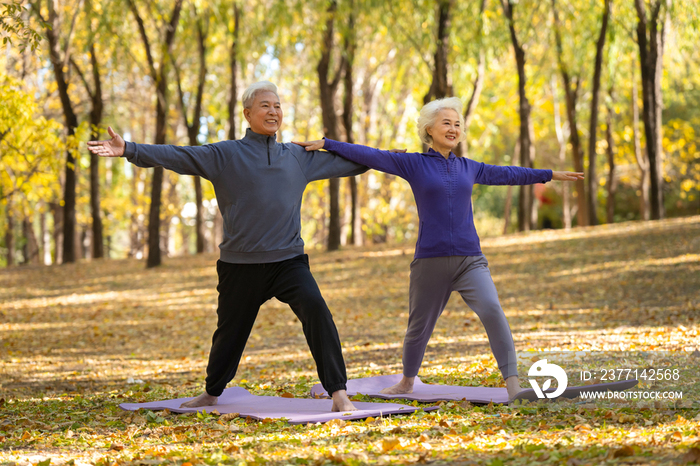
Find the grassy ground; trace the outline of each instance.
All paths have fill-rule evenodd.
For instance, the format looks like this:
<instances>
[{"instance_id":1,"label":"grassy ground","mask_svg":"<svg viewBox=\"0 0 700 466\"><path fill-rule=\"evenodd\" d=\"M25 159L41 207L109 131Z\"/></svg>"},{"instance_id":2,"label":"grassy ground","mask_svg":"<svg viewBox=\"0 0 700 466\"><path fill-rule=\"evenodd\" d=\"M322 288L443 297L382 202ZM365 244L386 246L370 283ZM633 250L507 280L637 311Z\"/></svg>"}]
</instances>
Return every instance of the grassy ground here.
<instances>
[{"instance_id":1,"label":"grassy ground","mask_svg":"<svg viewBox=\"0 0 700 466\"><path fill-rule=\"evenodd\" d=\"M132 260L84 262L58 267L17 267L0 271L0 464L164 464L347 464L415 462L473 464L680 464L700 462L700 396L698 392L700 293L700 216L659 222L631 223L574 230L537 232L485 240L483 248L521 355L544 349L594 351L612 355L623 350L643 352L642 359L665 353L666 361L686 369L682 374L683 401L565 402L510 407L444 403L440 412L374 420L291 427L283 422L251 422L212 415L132 414L121 411L117 404L193 395L202 391L204 371L215 320L216 292L215 255L173 258L156 270L144 270L144 263ZM407 316L408 274L413 245L356 248L332 253L310 252L312 269L335 318L343 344L349 378L400 371L400 349ZM234 382L257 394L291 393L303 397L318 378L296 318L286 306L274 300L263 306ZM421 373L427 382L490 386L503 385L480 322L455 294L437 325Z\"/></svg>"}]
</instances>

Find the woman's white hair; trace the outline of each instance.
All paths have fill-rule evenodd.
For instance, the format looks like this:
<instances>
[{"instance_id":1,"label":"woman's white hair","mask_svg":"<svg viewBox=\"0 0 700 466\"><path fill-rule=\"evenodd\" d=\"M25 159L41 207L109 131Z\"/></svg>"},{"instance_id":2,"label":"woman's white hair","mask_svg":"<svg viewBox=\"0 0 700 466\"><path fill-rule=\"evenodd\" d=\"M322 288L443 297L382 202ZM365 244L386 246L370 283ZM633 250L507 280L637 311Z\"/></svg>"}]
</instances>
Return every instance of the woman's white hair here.
<instances>
[{"instance_id":1,"label":"woman's white hair","mask_svg":"<svg viewBox=\"0 0 700 466\"><path fill-rule=\"evenodd\" d=\"M244 108L249 108L251 107L256 95L260 92L269 91L274 93L277 97L279 99L278 89L276 85L269 81L262 81L251 84L245 91L242 96L242 101Z\"/></svg>"},{"instance_id":2,"label":"woman's white hair","mask_svg":"<svg viewBox=\"0 0 700 466\"><path fill-rule=\"evenodd\" d=\"M435 125L438 113L443 109L451 109L455 111L459 118L460 126L464 131L464 119L462 113L462 101L457 97L450 97L432 101L422 107L420 114L417 120L417 124L419 136L422 142L429 146L433 144L433 138L428 133L428 129ZM467 138L463 130L460 137L460 142Z\"/></svg>"}]
</instances>

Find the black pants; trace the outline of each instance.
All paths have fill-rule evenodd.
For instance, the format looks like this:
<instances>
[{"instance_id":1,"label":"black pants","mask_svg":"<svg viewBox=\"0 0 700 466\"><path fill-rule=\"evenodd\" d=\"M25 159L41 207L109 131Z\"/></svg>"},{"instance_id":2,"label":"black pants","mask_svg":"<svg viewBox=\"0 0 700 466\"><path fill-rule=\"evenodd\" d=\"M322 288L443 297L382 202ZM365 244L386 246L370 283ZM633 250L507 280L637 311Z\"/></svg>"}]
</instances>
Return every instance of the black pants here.
<instances>
[{"instance_id":1,"label":"black pants","mask_svg":"<svg viewBox=\"0 0 700 466\"><path fill-rule=\"evenodd\" d=\"M219 293L217 314L218 318L217 328L214 332L207 370L206 391L213 396L219 396L235 375L243 352L261 305L273 297L289 305L300 321L309 347L316 364L319 378L328 394L346 389L347 376L338 333L330 312L310 271L308 257L304 254L285 261L261 264L234 264L218 261L217 266L219 281L217 289Z\"/></svg>"}]
</instances>

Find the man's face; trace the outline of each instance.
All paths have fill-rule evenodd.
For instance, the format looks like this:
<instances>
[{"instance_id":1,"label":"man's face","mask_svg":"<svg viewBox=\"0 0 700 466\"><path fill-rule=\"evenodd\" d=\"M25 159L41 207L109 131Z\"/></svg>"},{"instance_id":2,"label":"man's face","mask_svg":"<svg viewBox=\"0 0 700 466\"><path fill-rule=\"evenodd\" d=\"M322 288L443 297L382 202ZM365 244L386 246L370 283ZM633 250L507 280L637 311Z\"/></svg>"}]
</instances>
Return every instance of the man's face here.
<instances>
[{"instance_id":1,"label":"man's face","mask_svg":"<svg viewBox=\"0 0 700 466\"><path fill-rule=\"evenodd\" d=\"M249 124L252 131L262 135L273 136L281 126L283 118L283 114L278 97L272 91L263 91L257 93L250 108L244 109L244 115Z\"/></svg>"}]
</instances>

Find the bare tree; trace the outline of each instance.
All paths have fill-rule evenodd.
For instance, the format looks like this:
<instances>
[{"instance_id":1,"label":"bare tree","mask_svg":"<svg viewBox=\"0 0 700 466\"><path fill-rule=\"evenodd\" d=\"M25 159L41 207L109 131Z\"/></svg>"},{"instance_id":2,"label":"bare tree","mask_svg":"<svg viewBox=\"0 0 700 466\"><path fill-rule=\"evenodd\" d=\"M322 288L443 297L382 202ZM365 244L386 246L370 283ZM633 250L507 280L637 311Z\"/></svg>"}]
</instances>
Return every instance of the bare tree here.
<instances>
[{"instance_id":1,"label":"bare tree","mask_svg":"<svg viewBox=\"0 0 700 466\"><path fill-rule=\"evenodd\" d=\"M235 120L237 101L237 77L239 40L240 8L238 0L234 0L233 5L233 18L232 43L229 55L229 67L231 76L229 97L228 104L228 121L229 125L228 140L236 140L236 127Z\"/></svg>"},{"instance_id":2,"label":"bare tree","mask_svg":"<svg viewBox=\"0 0 700 466\"><path fill-rule=\"evenodd\" d=\"M613 108L614 100L614 93L612 85L608 91L608 99L606 99L606 140L607 144L606 153L608 161L608 179L606 184L607 188L606 219L607 223L614 223L615 199L617 184L617 177L615 171L615 148L613 136L613 124L614 112Z\"/></svg>"},{"instance_id":3,"label":"bare tree","mask_svg":"<svg viewBox=\"0 0 700 466\"><path fill-rule=\"evenodd\" d=\"M209 20L197 15L196 6L193 5L194 15L196 20L199 67L196 95L191 122L188 118L188 109L185 100L185 94L182 87L180 68L173 56L173 66L175 71L181 112L188 136L189 144L193 146L199 145L198 136L200 129L200 121L202 113L203 94L206 80L207 68L206 58L207 48L206 44ZM196 232L196 251L199 255L205 251L205 237L203 215L203 197L201 180L200 176L193 176L194 183L196 206L195 228Z\"/></svg>"},{"instance_id":4,"label":"bare tree","mask_svg":"<svg viewBox=\"0 0 700 466\"><path fill-rule=\"evenodd\" d=\"M589 158L588 174L587 179L588 187L587 191L588 197L588 202L589 224L594 225L598 224L597 211L597 198L598 184L596 170L596 155L597 133L599 106L599 99L602 71L602 64L605 44L610 13L611 0L604 0L604 10L601 20L601 27L596 45L596 50L593 81L591 105L589 125L589 146L588 150Z\"/></svg>"},{"instance_id":5,"label":"bare tree","mask_svg":"<svg viewBox=\"0 0 700 466\"><path fill-rule=\"evenodd\" d=\"M39 248L38 243L32 223L31 216L25 215L22 222L22 230L25 241L22 249L24 258L23 261L24 264L39 264Z\"/></svg>"},{"instance_id":6,"label":"bare tree","mask_svg":"<svg viewBox=\"0 0 700 466\"><path fill-rule=\"evenodd\" d=\"M560 107L557 96L556 83L556 78L552 75L551 85L553 101L555 132L559 146L559 170L565 170L566 166L566 141L567 137L565 133L568 131L561 122ZM561 192L564 228L569 230L572 226L572 219L569 195L569 183L561 183Z\"/></svg>"},{"instance_id":7,"label":"bare tree","mask_svg":"<svg viewBox=\"0 0 700 466\"><path fill-rule=\"evenodd\" d=\"M534 131L530 117L531 107L526 92L527 79L525 69L525 51L518 38L515 27L514 14L516 0L501 0L501 4L508 23L512 45L513 45L518 75L519 108L520 124L520 166L532 168L535 156L534 137ZM528 231L532 228L533 218L534 195L533 186L519 186L518 227L520 231Z\"/></svg>"},{"instance_id":8,"label":"bare tree","mask_svg":"<svg viewBox=\"0 0 700 466\"><path fill-rule=\"evenodd\" d=\"M643 220L650 220L649 185L649 161L646 150L642 150L639 128L638 88L636 74L634 68L636 66L633 61L632 80L632 103L633 125L633 138L635 157L638 166L640 170L640 190L641 194L640 201L640 215Z\"/></svg>"},{"instance_id":9,"label":"bare tree","mask_svg":"<svg viewBox=\"0 0 700 466\"><path fill-rule=\"evenodd\" d=\"M554 30L559 70L564 86L567 118L569 125L569 141L572 147L572 155L575 172L584 172L584 159L578 127L576 108L580 87L580 76L572 77L563 55L563 48L561 34L561 25L556 4L556 0L552 0L552 7L554 19ZM579 226L583 226L588 225L589 221L585 190L585 181L578 179L575 183L577 202L577 220Z\"/></svg>"},{"instance_id":10,"label":"bare tree","mask_svg":"<svg viewBox=\"0 0 700 466\"><path fill-rule=\"evenodd\" d=\"M448 74L448 59L450 44L449 38L451 23L451 11L454 5L454 0L437 0L437 10L438 8L436 47L433 57L432 78L430 87L423 100L424 105L433 100L442 98L452 95L453 91Z\"/></svg>"},{"instance_id":11,"label":"bare tree","mask_svg":"<svg viewBox=\"0 0 700 466\"><path fill-rule=\"evenodd\" d=\"M347 22L347 30L343 39L344 69L343 84L344 88L342 120L345 133L345 140L349 143L354 143L352 124L354 89L354 82L353 69L357 44L355 32L355 22L356 16L354 0L349 0L350 13ZM354 245L362 245L362 231L361 227L362 223L360 213L360 206L358 196L358 180L360 176L349 176L348 181L350 204L350 216L349 220L350 234L349 242Z\"/></svg>"},{"instance_id":12,"label":"bare tree","mask_svg":"<svg viewBox=\"0 0 700 466\"><path fill-rule=\"evenodd\" d=\"M183 0L175 0L171 15L170 20L164 23L165 35L161 48L166 52L162 53L158 67L156 66L151 47L144 22L139 13L133 0L128 0L130 9L136 20L146 53L149 73L156 87L156 119L155 144L166 144L166 130L168 103L168 71L169 59L177 28ZM164 171L163 167L155 167L153 172L151 198L149 214L148 237L148 253L147 268L155 267L161 264L160 233L160 210Z\"/></svg>"},{"instance_id":13,"label":"bare tree","mask_svg":"<svg viewBox=\"0 0 700 466\"><path fill-rule=\"evenodd\" d=\"M475 114L484 85L486 55L483 42L484 30L484 14L486 6L486 0L481 0L478 21L479 28L478 37L476 42L479 49L479 57L477 65L477 74L472 85L472 92L464 112L464 132L468 135L469 128ZM465 137L464 141L456 148L456 155L461 156L468 156L468 138Z\"/></svg>"},{"instance_id":14,"label":"bare tree","mask_svg":"<svg viewBox=\"0 0 700 466\"><path fill-rule=\"evenodd\" d=\"M14 233L15 224L13 212L12 207L12 200L10 196L8 196L6 206L6 221L5 242L5 246L7 251L6 258L6 265L10 266L14 265L14 252L15 248Z\"/></svg>"},{"instance_id":15,"label":"bare tree","mask_svg":"<svg viewBox=\"0 0 700 466\"><path fill-rule=\"evenodd\" d=\"M671 0L635 0L635 8L638 16L637 31L637 41L639 50L642 87L643 106L642 117L644 123L647 153L649 163L650 199L651 219L664 219L662 157L662 111L663 105L661 83L663 72L663 57L665 41L666 25ZM647 16L647 3L649 7L649 13Z\"/></svg>"},{"instance_id":16,"label":"bare tree","mask_svg":"<svg viewBox=\"0 0 700 466\"><path fill-rule=\"evenodd\" d=\"M76 11L71 22L70 30L64 41L63 47L59 44L60 19L51 0L47 1L48 17L44 18L41 12L41 0L31 1L31 7L35 14L45 26L44 31L48 44L51 64L53 69L65 122L66 131L68 136L73 136L78 125L78 119L68 90L69 86L69 78L66 72L66 66L70 60L70 40L74 30L78 12ZM62 263L72 263L76 261L76 169L75 171L76 161L71 151L66 149L66 162L64 178L63 212L62 217L63 222Z\"/></svg>"},{"instance_id":17,"label":"bare tree","mask_svg":"<svg viewBox=\"0 0 700 466\"><path fill-rule=\"evenodd\" d=\"M102 94L102 82L97 50L95 44L95 33L91 32L89 45L92 80L93 84L89 84L82 70L72 57L70 63L81 79L91 104L91 108L89 117L91 128L91 140L99 140L99 130L102 120L104 108L104 102ZM103 226L100 203L99 155L90 153L90 202L92 222L92 258L104 258ZM92 5L91 1L87 0L85 6L88 28L91 28Z\"/></svg>"},{"instance_id":18,"label":"bare tree","mask_svg":"<svg viewBox=\"0 0 700 466\"><path fill-rule=\"evenodd\" d=\"M331 0L326 11L327 15L321 47L321 55L317 67L324 134L331 139L338 140L338 119L335 104L335 98L338 86L342 77L345 66L345 59L341 58L333 77L329 77L334 46L334 29L337 10L337 0ZM339 202L340 194L340 180L332 177L329 181L329 227L327 245L328 250L337 250L340 246L341 231Z\"/></svg>"}]
</instances>

